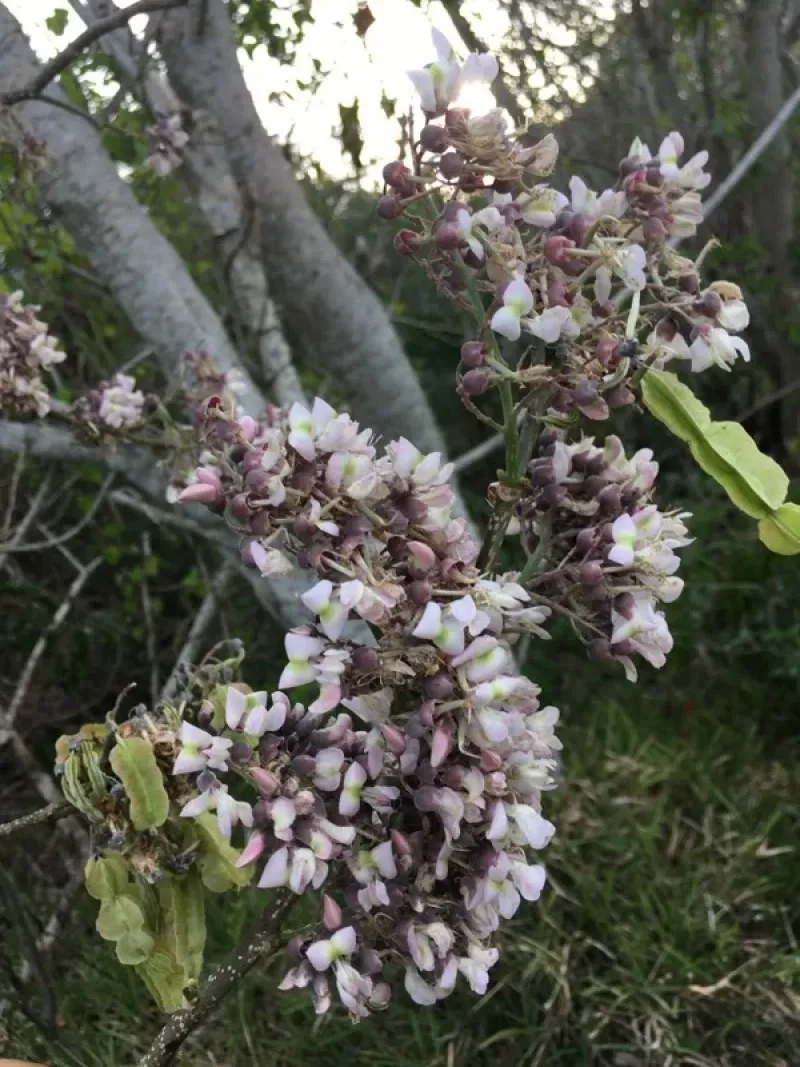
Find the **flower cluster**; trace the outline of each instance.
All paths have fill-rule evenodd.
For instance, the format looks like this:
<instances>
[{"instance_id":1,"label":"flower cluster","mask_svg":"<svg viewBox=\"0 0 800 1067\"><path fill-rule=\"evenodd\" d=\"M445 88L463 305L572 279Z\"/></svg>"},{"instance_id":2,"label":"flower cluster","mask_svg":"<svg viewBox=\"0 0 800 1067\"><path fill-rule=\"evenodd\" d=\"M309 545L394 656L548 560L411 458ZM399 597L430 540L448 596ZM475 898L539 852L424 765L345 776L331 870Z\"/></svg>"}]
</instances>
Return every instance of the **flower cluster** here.
<instances>
[{"instance_id":1,"label":"flower cluster","mask_svg":"<svg viewBox=\"0 0 800 1067\"><path fill-rule=\"evenodd\" d=\"M42 371L66 359L65 353L57 349L57 340L48 334L48 326L37 318L38 306L23 304L21 291L10 294L0 294L0 409L16 413L34 413L42 418L50 411L51 401L49 390L42 377Z\"/></svg>"},{"instance_id":2,"label":"flower cluster","mask_svg":"<svg viewBox=\"0 0 800 1067\"><path fill-rule=\"evenodd\" d=\"M119 431L134 429L142 423L145 413L146 397L137 387L134 377L119 373L113 376L112 382L102 382L94 389L77 401L72 411L79 420L95 426Z\"/></svg>"},{"instance_id":3,"label":"flower cluster","mask_svg":"<svg viewBox=\"0 0 800 1067\"><path fill-rule=\"evenodd\" d=\"M168 116L159 116L155 124L147 128L149 147L146 163L159 177L165 177L181 166L183 159L183 151L190 138L183 128L180 113Z\"/></svg>"},{"instance_id":4,"label":"flower cluster","mask_svg":"<svg viewBox=\"0 0 800 1067\"><path fill-rule=\"evenodd\" d=\"M382 975L385 962L402 962L406 989L416 1002L429 1005L450 993L460 973L475 992L484 992L497 951L489 942L501 919L513 915L522 898L537 900L545 874L531 853L546 846L555 829L541 814L541 793L554 785L557 710L539 707L537 686L516 672L511 648L523 633L541 635L550 610L534 603L513 575L484 579L474 565L477 549L463 520L453 518L450 471L437 454L423 456L406 440L394 442L377 458L370 434L320 400L263 424L234 414L218 396L203 404L208 461L181 497L224 513L248 538L244 557L269 577L285 573L289 552L320 579L303 596L311 623L286 635L286 665L272 696L232 686L194 723L184 722L174 774L190 775L195 787L181 813L189 819L213 809L226 836L238 822L252 830L240 862L264 861L259 886L285 886L297 893L324 888L323 923L330 936L311 937L293 946L298 956L282 988L309 987L320 1013L330 1007L333 982L340 1000L356 1018L386 1004L390 989ZM259 791L254 807L233 797L223 774L233 767ZM310 703L293 703L288 692L312 686Z\"/></svg>"},{"instance_id":5,"label":"flower cluster","mask_svg":"<svg viewBox=\"0 0 800 1067\"><path fill-rule=\"evenodd\" d=\"M517 505L522 538L536 541L544 547L542 569L530 579L529 589L569 610L590 634L589 653L596 660L620 660L630 681L637 680L632 655L640 655L655 667L662 667L673 642L664 614L656 608L659 602L670 603L680 595L684 582L676 575L680 561L674 550L690 544L682 513L663 513L650 501L658 467L649 449L642 449L629 459L619 438L611 435L600 449L590 437L569 444L562 431L550 430L541 435L539 453L529 466L531 489Z\"/></svg>"}]
</instances>

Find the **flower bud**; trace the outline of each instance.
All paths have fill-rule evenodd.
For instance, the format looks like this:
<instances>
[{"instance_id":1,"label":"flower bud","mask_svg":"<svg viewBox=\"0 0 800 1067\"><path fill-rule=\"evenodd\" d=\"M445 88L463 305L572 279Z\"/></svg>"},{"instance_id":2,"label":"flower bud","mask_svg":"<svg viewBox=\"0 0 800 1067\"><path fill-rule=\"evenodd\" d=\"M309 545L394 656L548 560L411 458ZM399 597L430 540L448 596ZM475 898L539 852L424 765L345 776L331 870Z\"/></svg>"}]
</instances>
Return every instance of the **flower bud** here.
<instances>
[{"instance_id":1,"label":"flower bud","mask_svg":"<svg viewBox=\"0 0 800 1067\"><path fill-rule=\"evenodd\" d=\"M251 514L246 493L240 493L233 497L230 503L230 509L233 516L240 521L245 521L249 519Z\"/></svg>"},{"instance_id":2,"label":"flower bud","mask_svg":"<svg viewBox=\"0 0 800 1067\"><path fill-rule=\"evenodd\" d=\"M466 131L466 124L470 117L471 112L469 108L449 108L445 114L445 126L448 131L463 135Z\"/></svg>"},{"instance_id":3,"label":"flower bud","mask_svg":"<svg viewBox=\"0 0 800 1067\"><path fill-rule=\"evenodd\" d=\"M556 427L547 427L540 433L539 442L540 448L544 449L554 444L558 441L562 439L563 436Z\"/></svg>"},{"instance_id":4,"label":"flower bud","mask_svg":"<svg viewBox=\"0 0 800 1067\"><path fill-rule=\"evenodd\" d=\"M595 348L594 355L595 359L605 367L613 367L619 362L618 349L618 343L616 339L611 337L601 338Z\"/></svg>"},{"instance_id":5,"label":"flower bud","mask_svg":"<svg viewBox=\"0 0 800 1067\"><path fill-rule=\"evenodd\" d=\"M489 749L485 749L481 751L479 767L485 773L492 773L500 770L503 764L503 758L496 752Z\"/></svg>"},{"instance_id":6,"label":"flower bud","mask_svg":"<svg viewBox=\"0 0 800 1067\"><path fill-rule=\"evenodd\" d=\"M471 248L468 248L463 251L462 256L465 265L471 269L478 270L482 268L484 264L484 260L482 256L477 255Z\"/></svg>"},{"instance_id":7,"label":"flower bud","mask_svg":"<svg viewBox=\"0 0 800 1067\"><path fill-rule=\"evenodd\" d=\"M407 256L414 256L420 245L420 239L418 234L411 230L407 229L403 229L398 232L394 239L394 248L399 254Z\"/></svg>"},{"instance_id":8,"label":"flower bud","mask_svg":"<svg viewBox=\"0 0 800 1067\"><path fill-rule=\"evenodd\" d=\"M678 286L681 291L691 294L698 293L700 283L698 274L693 269L680 275L678 282Z\"/></svg>"},{"instance_id":9,"label":"flower bud","mask_svg":"<svg viewBox=\"0 0 800 1067\"><path fill-rule=\"evenodd\" d=\"M458 228L455 224L445 222L440 225L436 231L435 240L437 247L443 250L452 250L456 249L463 243L463 239Z\"/></svg>"},{"instance_id":10,"label":"flower bud","mask_svg":"<svg viewBox=\"0 0 800 1067\"><path fill-rule=\"evenodd\" d=\"M409 519L398 510L394 510L390 516L388 528L391 534L400 535L407 533L409 525Z\"/></svg>"},{"instance_id":11,"label":"flower bud","mask_svg":"<svg viewBox=\"0 0 800 1067\"><path fill-rule=\"evenodd\" d=\"M551 507L555 506L563 500L567 495L567 487L562 485L551 484L544 487L542 491L540 499L543 505L547 507Z\"/></svg>"},{"instance_id":12,"label":"flower bud","mask_svg":"<svg viewBox=\"0 0 800 1067\"><path fill-rule=\"evenodd\" d=\"M587 650L589 657L594 660L600 662L606 662L610 661L614 658L611 650L611 646L608 640L604 638L596 638L589 643Z\"/></svg>"},{"instance_id":13,"label":"flower bud","mask_svg":"<svg viewBox=\"0 0 800 1067\"><path fill-rule=\"evenodd\" d=\"M612 647L612 651L615 656L630 656L636 654L636 649L633 642L627 639L623 640L624 641L615 642Z\"/></svg>"},{"instance_id":14,"label":"flower bud","mask_svg":"<svg viewBox=\"0 0 800 1067\"><path fill-rule=\"evenodd\" d=\"M604 473L607 465L603 454L601 453L590 460L587 466L587 473L590 475L598 475Z\"/></svg>"},{"instance_id":15,"label":"flower bud","mask_svg":"<svg viewBox=\"0 0 800 1067\"><path fill-rule=\"evenodd\" d=\"M572 400L576 406L582 406L590 404L597 399L598 391L596 385L587 379L582 379L572 390L570 395Z\"/></svg>"},{"instance_id":16,"label":"flower bud","mask_svg":"<svg viewBox=\"0 0 800 1067\"><path fill-rule=\"evenodd\" d=\"M427 505L420 499L414 495L408 494L398 505L406 516L412 522L421 522L427 517L428 511Z\"/></svg>"},{"instance_id":17,"label":"flower bud","mask_svg":"<svg viewBox=\"0 0 800 1067\"><path fill-rule=\"evenodd\" d=\"M469 396L476 396L484 394L490 387L490 379L488 373L482 368L476 368L468 371L461 379L461 383L465 393Z\"/></svg>"},{"instance_id":18,"label":"flower bud","mask_svg":"<svg viewBox=\"0 0 800 1067\"><path fill-rule=\"evenodd\" d=\"M586 478L583 483L583 487L589 496L594 497L598 496L608 483L602 476L593 474Z\"/></svg>"},{"instance_id":19,"label":"flower bud","mask_svg":"<svg viewBox=\"0 0 800 1067\"><path fill-rule=\"evenodd\" d=\"M197 716L197 723L201 728L205 728L209 726L213 720L215 711L211 702L205 699L202 703Z\"/></svg>"},{"instance_id":20,"label":"flower bud","mask_svg":"<svg viewBox=\"0 0 800 1067\"><path fill-rule=\"evenodd\" d=\"M636 606L636 601L634 597L631 593L624 593L615 598L614 603L614 609L625 618L629 620L635 615Z\"/></svg>"},{"instance_id":21,"label":"flower bud","mask_svg":"<svg viewBox=\"0 0 800 1067\"><path fill-rule=\"evenodd\" d=\"M693 310L698 313L713 319L717 317L722 308L722 301L718 293L711 289L707 289L701 294L700 299L693 304Z\"/></svg>"},{"instance_id":22,"label":"flower bud","mask_svg":"<svg viewBox=\"0 0 800 1067\"><path fill-rule=\"evenodd\" d=\"M461 360L464 365L471 369L480 367L485 361L487 353L483 344L478 341L470 341L461 346Z\"/></svg>"},{"instance_id":23,"label":"flower bud","mask_svg":"<svg viewBox=\"0 0 800 1067\"><path fill-rule=\"evenodd\" d=\"M581 245L585 239L591 227L591 221L586 215L578 213L571 220L567 231L570 238L574 240L577 245Z\"/></svg>"},{"instance_id":24,"label":"flower bud","mask_svg":"<svg viewBox=\"0 0 800 1067\"><path fill-rule=\"evenodd\" d=\"M446 700L453 694L453 681L449 674L443 672L434 676L426 678L423 684L423 692L426 698L433 700Z\"/></svg>"},{"instance_id":25,"label":"flower bud","mask_svg":"<svg viewBox=\"0 0 800 1067\"><path fill-rule=\"evenodd\" d=\"M650 243L660 243L664 241L668 235L667 228L660 219L651 217L646 220L642 228L643 237L645 242Z\"/></svg>"},{"instance_id":26,"label":"flower bud","mask_svg":"<svg viewBox=\"0 0 800 1067\"><path fill-rule=\"evenodd\" d=\"M407 546L410 557L409 563L416 577L420 577L433 569L437 562L437 557L434 551L428 545L423 542L413 540L408 542Z\"/></svg>"},{"instance_id":27,"label":"flower bud","mask_svg":"<svg viewBox=\"0 0 800 1067\"><path fill-rule=\"evenodd\" d=\"M231 747L229 755L232 761L238 764L243 764L248 763L252 755L252 750L246 742L237 742Z\"/></svg>"},{"instance_id":28,"label":"flower bud","mask_svg":"<svg viewBox=\"0 0 800 1067\"><path fill-rule=\"evenodd\" d=\"M580 578L581 584L588 588L593 588L604 582L604 575L601 565L597 562L592 561L582 564L580 568Z\"/></svg>"},{"instance_id":29,"label":"flower bud","mask_svg":"<svg viewBox=\"0 0 800 1067\"><path fill-rule=\"evenodd\" d=\"M211 485L205 484L201 482L197 482L187 486L182 490L178 497L178 502L183 503L199 503L207 505L218 503L221 497L221 490Z\"/></svg>"},{"instance_id":30,"label":"flower bud","mask_svg":"<svg viewBox=\"0 0 800 1067\"><path fill-rule=\"evenodd\" d=\"M400 856L410 856L412 852L411 844L407 836L398 830L392 829L390 832L390 837L394 848Z\"/></svg>"},{"instance_id":31,"label":"flower bud","mask_svg":"<svg viewBox=\"0 0 800 1067\"><path fill-rule=\"evenodd\" d=\"M631 156L622 160L619 165L619 173L621 178L626 178L637 171L640 167L641 163L639 157Z\"/></svg>"},{"instance_id":32,"label":"flower bud","mask_svg":"<svg viewBox=\"0 0 800 1067\"><path fill-rule=\"evenodd\" d=\"M383 178L386 184L395 188L403 186L407 181L411 173L408 167L404 165L401 161L394 161L385 165L383 169Z\"/></svg>"},{"instance_id":33,"label":"flower bud","mask_svg":"<svg viewBox=\"0 0 800 1067\"><path fill-rule=\"evenodd\" d=\"M262 799L256 802L253 806L253 820L254 826L258 829L266 829L271 827L272 823L270 807L266 801Z\"/></svg>"},{"instance_id":34,"label":"flower bud","mask_svg":"<svg viewBox=\"0 0 800 1067\"><path fill-rule=\"evenodd\" d=\"M360 646L352 651L352 664L356 670L366 673L371 673L377 671L379 664L379 658L377 652L372 648L364 646Z\"/></svg>"},{"instance_id":35,"label":"flower bud","mask_svg":"<svg viewBox=\"0 0 800 1067\"><path fill-rule=\"evenodd\" d=\"M540 458L532 462L529 466L529 473L531 481L534 486L545 486L555 481L555 471L553 461L548 458Z\"/></svg>"},{"instance_id":36,"label":"flower bud","mask_svg":"<svg viewBox=\"0 0 800 1067\"><path fill-rule=\"evenodd\" d=\"M656 161L652 161L647 164L645 172L647 184L654 186L660 186L663 181L663 177L659 165Z\"/></svg>"},{"instance_id":37,"label":"flower bud","mask_svg":"<svg viewBox=\"0 0 800 1067\"><path fill-rule=\"evenodd\" d=\"M596 530L589 528L580 531L577 536L575 541L576 551L582 555L585 555L592 551L597 541Z\"/></svg>"},{"instance_id":38,"label":"flower bud","mask_svg":"<svg viewBox=\"0 0 800 1067\"><path fill-rule=\"evenodd\" d=\"M449 144L449 139L444 128L433 123L430 123L423 127L420 133L420 143L425 150L432 153L441 153L445 152Z\"/></svg>"},{"instance_id":39,"label":"flower bud","mask_svg":"<svg viewBox=\"0 0 800 1067\"><path fill-rule=\"evenodd\" d=\"M613 410L633 404L635 400L634 394L627 386L620 384L612 389L604 395L609 408Z\"/></svg>"},{"instance_id":40,"label":"flower bud","mask_svg":"<svg viewBox=\"0 0 800 1067\"><path fill-rule=\"evenodd\" d=\"M343 917L341 909L339 905L333 898L324 893L322 903L322 921L327 930L334 931L340 928L343 921Z\"/></svg>"},{"instance_id":41,"label":"flower bud","mask_svg":"<svg viewBox=\"0 0 800 1067\"><path fill-rule=\"evenodd\" d=\"M406 747L406 742L402 732L396 727L390 724L384 724L381 729L382 735L388 748L396 755L402 755L405 751Z\"/></svg>"},{"instance_id":42,"label":"flower bud","mask_svg":"<svg viewBox=\"0 0 800 1067\"><path fill-rule=\"evenodd\" d=\"M449 754L453 744L452 729L449 722L444 722L436 727L434 731L431 743L431 747L430 762L432 767L437 768L443 763Z\"/></svg>"},{"instance_id":43,"label":"flower bud","mask_svg":"<svg viewBox=\"0 0 800 1067\"><path fill-rule=\"evenodd\" d=\"M377 205L377 212L379 216L387 220L391 220L395 219L401 215L403 211L402 205L395 196L388 194L379 198Z\"/></svg>"},{"instance_id":44,"label":"flower bud","mask_svg":"<svg viewBox=\"0 0 800 1067\"><path fill-rule=\"evenodd\" d=\"M264 470L257 468L249 472L245 477L245 485L248 491L256 495L268 494L270 490L270 475Z\"/></svg>"},{"instance_id":45,"label":"flower bud","mask_svg":"<svg viewBox=\"0 0 800 1067\"><path fill-rule=\"evenodd\" d=\"M556 235L547 238L544 243L543 249L546 259L554 265L561 266L569 257L568 252L575 247L575 241L563 235Z\"/></svg>"},{"instance_id":46,"label":"flower bud","mask_svg":"<svg viewBox=\"0 0 800 1067\"><path fill-rule=\"evenodd\" d=\"M571 462L572 470L578 473L584 473L588 467L589 461L589 453L587 449L586 451L577 452L572 455Z\"/></svg>"},{"instance_id":47,"label":"flower bud","mask_svg":"<svg viewBox=\"0 0 800 1067\"><path fill-rule=\"evenodd\" d=\"M439 164L439 171L443 178L448 181L453 181L458 179L462 174L464 167L464 160L458 152L454 151L449 151L442 155Z\"/></svg>"},{"instance_id":48,"label":"flower bud","mask_svg":"<svg viewBox=\"0 0 800 1067\"><path fill-rule=\"evenodd\" d=\"M280 782L276 774L260 767L254 767L249 770L250 777L261 794L266 797L272 796L279 790Z\"/></svg>"},{"instance_id":49,"label":"flower bud","mask_svg":"<svg viewBox=\"0 0 800 1067\"><path fill-rule=\"evenodd\" d=\"M423 580L418 580L410 583L406 589L407 594L412 603L422 606L428 603L433 593L433 588L430 582Z\"/></svg>"},{"instance_id":50,"label":"flower bud","mask_svg":"<svg viewBox=\"0 0 800 1067\"><path fill-rule=\"evenodd\" d=\"M549 306L568 306L567 299L567 290L564 281L560 278L552 278L548 280L547 291Z\"/></svg>"},{"instance_id":51,"label":"flower bud","mask_svg":"<svg viewBox=\"0 0 800 1067\"><path fill-rule=\"evenodd\" d=\"M601 507L608 512L618 513L621 508L621 490L618 484L611 484L603 488L597 497Z\"/></svg>"}]
</instances>

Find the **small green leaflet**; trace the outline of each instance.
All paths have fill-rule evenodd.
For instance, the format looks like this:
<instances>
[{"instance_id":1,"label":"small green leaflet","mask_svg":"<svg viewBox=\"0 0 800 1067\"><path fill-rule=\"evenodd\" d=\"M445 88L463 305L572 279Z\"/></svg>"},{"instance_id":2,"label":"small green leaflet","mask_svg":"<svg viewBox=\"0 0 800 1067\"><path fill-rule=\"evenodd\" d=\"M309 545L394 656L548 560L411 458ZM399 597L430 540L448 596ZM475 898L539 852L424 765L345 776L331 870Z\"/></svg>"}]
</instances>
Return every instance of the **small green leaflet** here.
<instances>
[{"instance_id":1,"label":"small green leaflet","mask_svg":"<svg viewBox=\"0 0 800 1067\"><path fill-rule=\"evenodd\" d=\"M169 809L169 799L163 783L162 775L149 742L140 737L119 738L109 757L112 768L121 781L129 800L131 820L135 829L140 830L161 826L167 818Z\"/></svg>"}]
</instances>

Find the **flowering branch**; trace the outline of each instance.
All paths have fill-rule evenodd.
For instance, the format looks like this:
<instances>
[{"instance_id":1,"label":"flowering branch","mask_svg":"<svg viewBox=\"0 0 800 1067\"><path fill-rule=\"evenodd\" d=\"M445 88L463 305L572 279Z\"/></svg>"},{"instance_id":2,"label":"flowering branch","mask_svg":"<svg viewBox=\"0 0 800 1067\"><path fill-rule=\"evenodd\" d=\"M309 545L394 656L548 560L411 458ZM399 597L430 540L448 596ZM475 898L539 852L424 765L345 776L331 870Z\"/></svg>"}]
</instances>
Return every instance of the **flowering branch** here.
<instances>
[{"instance_id":1,"label":"flowering branch","mask_svg":"<svg viewBox=\"0 0 800 1067\"><path fill-rule=\"evenodd\" d=\"M72 806L65 800L54 802L40 809L5 823L0 824L0 837L7 836L32 826L54 821L74 813Z\"/></svg>"}]
</instances>

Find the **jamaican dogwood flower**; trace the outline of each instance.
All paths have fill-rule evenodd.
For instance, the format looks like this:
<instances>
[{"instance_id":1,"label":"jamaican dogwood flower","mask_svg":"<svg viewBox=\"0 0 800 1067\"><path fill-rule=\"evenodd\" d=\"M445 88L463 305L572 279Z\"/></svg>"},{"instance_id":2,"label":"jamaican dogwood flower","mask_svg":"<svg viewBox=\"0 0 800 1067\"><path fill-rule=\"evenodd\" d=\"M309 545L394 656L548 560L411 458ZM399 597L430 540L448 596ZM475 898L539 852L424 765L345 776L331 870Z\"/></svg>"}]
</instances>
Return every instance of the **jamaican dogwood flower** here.
<instances>
[{"instance_id":1,"label":"jamaican dogwood flower","mask_svg":"<svg viewBox=\"0 0 800 1067\"><path fill-rule=\"evenodd\" d=\"M181 749L174 763L172 773L176 775L199 772L208 767L222 771L227 770L228 754L233 742L228 739L212 735L188 722L182 722L180 734Z\"/></svg>"},{"instance_id":2,"label":"jamaican dogwood flower","mask_svg":"<svg viewBox=\"0 0 800 1067\"><path fill-rule=\"evenodd\" d=\"M532 310L534 302L533 295L531 291L524 281L516 279L509 283L503 291L502 298L503 306L494 313L490 324L492 329L512 341L518 340L521 334L521 319Z\"/></svg>"},{"instance_id":3,"label":"jamaican dogwood flower","mask_svg":"<svg viewBox=\"0 0 800 1067\"><path fill-rule=\"evenodd\" d=\"M689 350L692 371L699 373L715 365L729 372L739 356L747 363L751 359L748 344L741 338L733 336L720 327L701 327Z\"/></svg>"}]
</instances>

